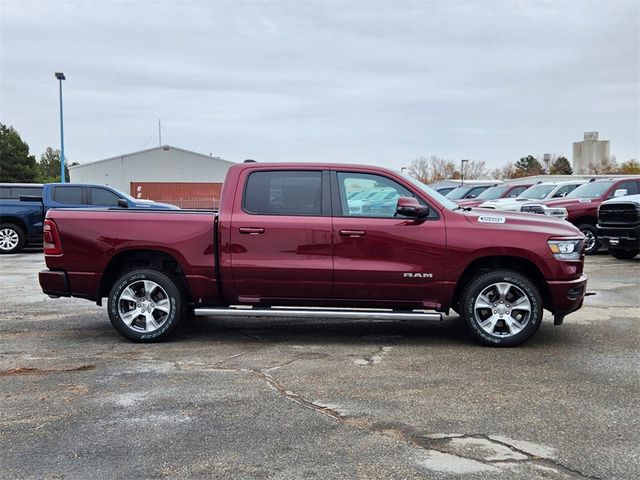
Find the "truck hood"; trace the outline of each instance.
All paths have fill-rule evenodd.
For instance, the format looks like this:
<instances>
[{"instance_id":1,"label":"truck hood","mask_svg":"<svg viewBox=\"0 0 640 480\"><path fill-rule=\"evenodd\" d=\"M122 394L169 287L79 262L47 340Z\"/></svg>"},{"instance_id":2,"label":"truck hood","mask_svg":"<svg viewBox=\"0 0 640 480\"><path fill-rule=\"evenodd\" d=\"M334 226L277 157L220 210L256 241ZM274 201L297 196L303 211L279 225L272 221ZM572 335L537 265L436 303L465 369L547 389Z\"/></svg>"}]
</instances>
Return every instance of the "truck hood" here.
<instances>
[{"instance_id":1,"label":"truck hood","mask_svg":"<svg viewBox=\"0 0 640 480\"><path fill-rule=\"evenodd\" d=\"M494 228L497 230L517 230L525 232L547 233L549 237L562 236L582 237L582 233L572 224L560 219L544 215L539 215L531 213L523 213L498 211L494 212L479 208L464 213L466 220L471 223L483 228Z\"/></svg>"},{"instance_id":2,"label":"truck hood","mask_svg":"<svg viewBox=\"0 0 640 480\"><path fill-rule=\"evenodd\" d=\"M545 205L549 207L562 207L567 208L576 205L584 204L588 204L599 201L598 197L595 199L583 198L563 198L559 199L552 199L540 201L531 201L527 203L537 203Z\"/></svg>"}]
</instances>

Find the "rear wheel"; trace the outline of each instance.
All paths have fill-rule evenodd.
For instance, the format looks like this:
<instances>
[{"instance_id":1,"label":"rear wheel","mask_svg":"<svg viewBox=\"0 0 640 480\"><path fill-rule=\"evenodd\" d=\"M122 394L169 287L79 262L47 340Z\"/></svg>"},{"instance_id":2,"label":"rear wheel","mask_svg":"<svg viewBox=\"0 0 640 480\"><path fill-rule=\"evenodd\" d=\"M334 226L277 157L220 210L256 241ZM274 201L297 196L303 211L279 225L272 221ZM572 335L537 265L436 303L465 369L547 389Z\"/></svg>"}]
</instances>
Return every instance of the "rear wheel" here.
<instances>
[{"instance_id":1,"label":"rear wheel","mask_svg":"<svg viewBox=\"0 0 640 480\"><path fill-rule=\"evenodd\" d=\"M640 254L640 249L625 250L621 249L609 249L609 253L614 257L618 259L631 259L635 257L639 252Z\"/></svg>"},{"instance_id":2,"label":"rear wheel","mask_svg":"<svg viewBox=\"0 0 640 480\"><path fill-rule=\"evenodd\" d=\"M0 253L4 254L9 253L17 253L25 246L25 235L22 228L12 223L4 223L0 225Z\"/></svg>"},{"instance_id":3,"label":"rear wheel","mask_svg":"<svg viewBox=\"0 0 640 480\"><path fill-rule=\"evenodd\" d=\"M590 255L596 253L600 246L600 241L597 235L597 229L593 225L587 224L583 224L578 226L578 228L585 237L585 243L584 252L586 255Z\"/></svg>"},{"instance_id":4,"label":"rear wheel","mask_svg":"<svg viewBox=\"0 0 640 480\"><path fill-rule=\"evenodd\" d=\"M482 343L486 345L504 347L516 346L530 339L540 326L542 318L542 302L540 292L533 282L523 275L515 271L509 270L497 270L477 275L471 280L462 295L460 308L462 317L472 334Z\"/></svg>"},{"instance_id":5,"label":"rear wheel","mask_svg":"<svg viewBox=\"0 0 640 480\"><path fill-rule=\"evenodd\" d=\"M122 275L116 282L110 292L108 303L108 310L111 323L118 332L128 339L136 342L149 343L163 340L170 335L184 316L184 300L182 291L177 281L163 272L147 269L137 269Z\"/></svg>"}]
</instances>

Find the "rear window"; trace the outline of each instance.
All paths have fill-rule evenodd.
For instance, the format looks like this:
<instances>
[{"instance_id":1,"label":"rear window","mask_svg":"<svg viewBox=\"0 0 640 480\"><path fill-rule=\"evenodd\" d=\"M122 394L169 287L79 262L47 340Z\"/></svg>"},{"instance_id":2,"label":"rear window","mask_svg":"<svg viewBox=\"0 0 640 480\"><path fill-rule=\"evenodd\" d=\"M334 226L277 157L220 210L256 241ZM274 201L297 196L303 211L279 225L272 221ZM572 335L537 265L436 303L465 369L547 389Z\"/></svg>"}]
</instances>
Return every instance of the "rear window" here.
<instances>
[{"instance_id":1,"label":"rear window","mask_svg":"<svg viewBox=\"0 0 640 480\"><path fill-rule=\"evenodd\" d=\"M322 175L320 171L262 171L251 173L246 184L243 208L247 213L269 215L295 215L320 216L322 211Z\"/></svg>"},{"instance_id":2,"label":"rear window","mask_svg":"<svg viewBox=\"0 0 640 480\"><path fill-rule=\"evenodd\" d=\"M82 193L83 187L77 186L61 186L57 187L54 187L53 198L54 201L59 203L66 204L82 204Z\"/></svg>"},{"instance_id":3,"label":"rear window","mask_svg":"<svg viewBox=\"0 0 640 480\"><path fill-rule=\"evenodd\" d=\"M18 200L21 195L31 196L35 196L42 197L42 187L12 186L2 186L0 189L0 198L5 199L13 199Z\"/></svg>"}]
</instances>

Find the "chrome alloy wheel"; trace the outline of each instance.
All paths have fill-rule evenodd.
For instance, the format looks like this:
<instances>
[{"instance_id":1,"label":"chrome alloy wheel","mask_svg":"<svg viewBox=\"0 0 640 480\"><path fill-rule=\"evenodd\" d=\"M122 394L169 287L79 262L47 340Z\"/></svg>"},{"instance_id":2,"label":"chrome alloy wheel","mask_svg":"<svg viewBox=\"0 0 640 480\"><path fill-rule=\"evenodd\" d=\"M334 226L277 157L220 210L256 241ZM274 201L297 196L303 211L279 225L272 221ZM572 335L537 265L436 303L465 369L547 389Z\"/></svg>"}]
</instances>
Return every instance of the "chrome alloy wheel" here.
<instances>
[{"instance_id":1,"label":"chrome alloy wheel","mask_svg":"<svg viewBox=\"0 0 640 480\"><path fill-rule=\"evenodd\" d=\"M474 313L478 321L478 324L483 331L493 336L508 337L514 336L524 329L531 319L531 301L522 289L511 283L502 282L492 284L485 288L476 299L474 303Z\"/></svg>"},{"instance_id":2,"label":"chrome alloy wheel","mask_svg":"<svg viewBox=\"0 0 640 480\"><path fill-rule=\"evenodd\" d=\"M585 229L580 232L585 236L585 240L584 251L589 251L594 248L596 241L596 235L590 230Z\"/></svg>"},{"instance_id":3,"label":"chrome alloy wheel","mask_svg":"<svg viewBox=\"0 0 640 480\"><path fill-rule=\"evenodd\" d=\"M14 230L10 228L5 228L0 231L0 249L8 251L16 248L19 242L19 238L18 233Z\"/></svg>"},{"instance_id":4,"label":"chrome alloy wheel","mask_svg":"<svg viewBox=\"0 0 640 480\"><path fill-rule=\"evenodd\" d=\"M169 316L171 306L169 298L166 292L159 284L149 280L136 280L131 283L122 291L118 297L117 303L119 315L123 322L131 329L138 332L153 332L160 329Z\"/></svg>"}]
</instances>

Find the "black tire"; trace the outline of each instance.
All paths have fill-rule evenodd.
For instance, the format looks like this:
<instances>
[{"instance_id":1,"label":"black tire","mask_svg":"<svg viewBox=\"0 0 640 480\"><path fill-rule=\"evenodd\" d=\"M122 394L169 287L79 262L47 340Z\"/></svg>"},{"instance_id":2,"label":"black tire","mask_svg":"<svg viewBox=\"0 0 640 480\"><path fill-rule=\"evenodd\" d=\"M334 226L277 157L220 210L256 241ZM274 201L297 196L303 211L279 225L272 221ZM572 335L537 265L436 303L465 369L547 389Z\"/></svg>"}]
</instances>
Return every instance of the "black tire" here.
<instances>
[{"instance_id":1,"label":"black tire","mask_svg":"<svg viewBox=\"0 0 640 480\"><path fill-rule=\"evenodd\" d=\"M530 339L539 328L542 320L543 310L542 300L538 287L524 275L515 271L503 269L478 274L471 279L461 295L460 306L461 316L469 330L481 344L497 347L511 347L519 345ZM503 303L496 297L491 297L492 292L498 292L496 284L508 284L507 294ZM480 297L484 293L484 298L490 300L488 309L476 307L476 301L484 303ZM495 319L490 333L481 324L491 318ZM530 310L528 314L523 309L528 306ZM512 329L521 328L516 333L512 333ZM509 327L507 320L515 326ZM516 307L517 303L521 303L521 308ZM513 306L508 302L515 302Z\"/></svg>"},{"instance_id":2,"label":"black tire","mask_svg":"<svg viewBox=\"0 0 640 480\"><path fill-rule=\"evenodd\" d=\"M639 252L640 254L640 249L627 250L621 249L609 249L609 253L614 257L618 259L633 259Z\"/></svg>"},{"instance_id":3,"label":"black tire","mask_svg":"<svg viewBox=\"0 0 640 480\"><path fill-rule=\"evenodd\" d=\"M589 255L595 254L599 250L601 243L599 239L596 227L590 224L583 224L578 226L578 228L587 238L585 242L584 254Z\"/></svg>"},{"instance_id":4,"label":"black tire","mask_svg":"<svg viewBox=\"0 0 640 480\"><path fill-rule=\"evenodd\" d=\"M25 245L25 233L21 227L12 223L4 223L0 225L0 254L7 254L16 253L22 250Z\"/></svg>"},{"instance_id":5,"label":"black tire","mask_svg":"<svg viewBox=\"0 0 640 480\"><path fill-rule=\"evenodd\" d=\"M157 342L166 339L175 329L185 315L185 298L179 283L164 272L148 269L137 269L126 273L117 280L111 289L108 300L108 312L113 327L126 338L134 342L145 343ZM148 292L146 285L151 286Z\"/></svg>"}]
</instances>

